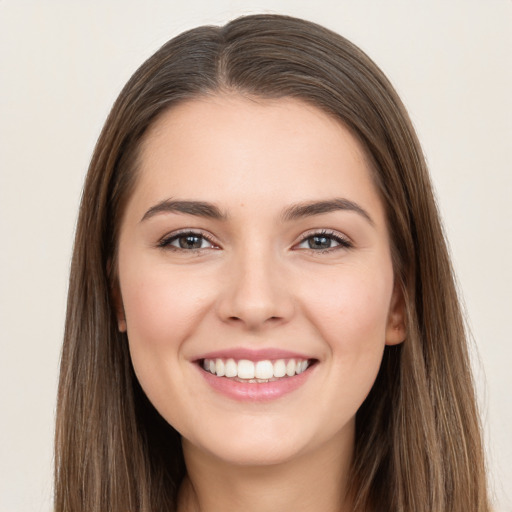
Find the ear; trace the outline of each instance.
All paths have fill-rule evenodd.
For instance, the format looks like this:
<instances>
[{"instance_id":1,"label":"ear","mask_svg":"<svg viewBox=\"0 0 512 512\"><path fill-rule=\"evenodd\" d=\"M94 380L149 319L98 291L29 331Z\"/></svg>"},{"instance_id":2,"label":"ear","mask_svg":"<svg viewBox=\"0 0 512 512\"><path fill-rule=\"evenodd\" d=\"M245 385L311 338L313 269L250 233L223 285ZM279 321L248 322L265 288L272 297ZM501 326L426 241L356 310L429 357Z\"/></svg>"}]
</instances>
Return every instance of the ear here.
<instances>
[{"instance_id":1,"label":"ear","mask_svg":"<svg viewBox=\"0 0 512 512\"><path fill-rule=\"evenodd\" d=\"M115 310L118 327L119 332L126 332L127 327L121 293L118 279L117 274L114 269L114 265L112 259L109 258L107 265L107 275L109 283L111 283L110 289L111 299Z\"/></svg>"},{"instance_id":2,"label":"ear","mask_svg":"<svg viewBox=\"0 0 512 512\"><path fill-rule=\"evenodd\" d=\"M112 276L111 271L111 263L109 260L107 270L110 282L112 283L110 289L111 298L115 311L118 327L119 332L126 332L127 327L121 293L118 279Z\"/></svg>"},{"instance_id":3,"label":"ear","mask_svg":"<svg viewBox=\"0 0 512 512\"><path fill-rule=\"evenodd\" d=\"M115 310L118 326L119 332L126 332L127 327L122 299L120 288L118 283L116 282L114 286L112 287L111 291L112 299Z\"/></svg>"},{"instance_id":4,"label":"ear","mask_svg":"<svg viewBox=\"0 0 512 512\"><path fill-rule=\"evenodd\" d=\"M405 303L403 293L401 287L395 282L392 298L391 299L386 330L386 345L395 345L401 343L405 340L406 334L405 309Z\"/></svg>"}]
</instances>

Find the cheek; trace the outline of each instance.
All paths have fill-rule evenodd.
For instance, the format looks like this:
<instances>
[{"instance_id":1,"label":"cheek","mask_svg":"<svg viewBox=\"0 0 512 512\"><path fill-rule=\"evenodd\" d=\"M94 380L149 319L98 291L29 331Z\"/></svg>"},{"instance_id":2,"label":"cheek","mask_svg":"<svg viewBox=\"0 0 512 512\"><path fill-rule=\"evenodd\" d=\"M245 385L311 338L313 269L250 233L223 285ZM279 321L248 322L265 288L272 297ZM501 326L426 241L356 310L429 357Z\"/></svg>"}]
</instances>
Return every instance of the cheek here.
<instances>
[{"instance_id":1,"label":"cheek","mask_svg":"<svg viewBox=\"0 0 512 512\"><path fill-rule=\"evenodd\" d=\"M128 333L131 343L142 343L146 345L159 344L177 329L176 319L181 318L180 310L183 306L183 302L177 300L178 295L175 289L167 287L159 280L151 280L143 279L139 282L131 283L128 289L122 290L125 313L128 329Z\"/></svg>"},{"instance_id":2,"label":"cheek","mask_svg":"<svg viewBox=\"0 0 512 512\"><path fill-rule=\"evenodd\" d=\"M319 319L317 324L325 326L326 334L334 335L333 340L339 339L341 345L348 344L349 340L358 341L357 345L368 343L375 343L377 337L383 344L385 340L385 334L393 285L393 277L392 272L372 272L363 270L356 273L348 271L327 280L328 286L323 286L323 293L317 293L315 299L311 303L315 310L314 315Z\"/></svg>"},{"instance_id":3,"label":"cheek","mask_svg":"<svg viewBox=\"0 0 512 512\"><path fill-rule=\"evenodd\" d=\"M165 378L168 370L175 368L182 358L184 342L192 336L204 313L204 306L208 301L208 281L197 279L191 281L191 277L180 271L170 272L167 266L138 264L136 273L131 273L130 279L121 280L121 290L127 326L127 332L133 365L140 380L146 381L156 377Z\"/></svg>"},{"instance_id":4,"label":"cheek","mask_svg":"<svg viewBox=\"0 0 512 512\"><path fill-rule=\"evenodd\" d=\"M134 370L141 385L149 399L161 414L174 426L179 426L180 422L175 416L175 409L181 411L183 398L184 380L183 367L187 365L184 353L187 340L193 336L204 312L204 304L210 299L205 293L211 286L203 279L191 280L191 276L179 271L170 272L168 267L156 265L139 265L132 265L138 272L129 274L127 266L120 271L121 290L127 326L127 333L131 358Z\"/></svg>"},{"instance_id":5,"label":"cheek","mask_svg":"<svg viewBox=\"0 0 512 512\"><path fill-rule=\"evenodd\" d=\"M333 379L344 386L344 392L364 397L371 387L378 371L385 345L386 333L393 281L392 272L370 273L348 275L338 281L333 280L328 293L324 294L314 304L314 310L310 315L316 318L316 324L324 340L332 362Z\"/></svg>"}]
</instances>

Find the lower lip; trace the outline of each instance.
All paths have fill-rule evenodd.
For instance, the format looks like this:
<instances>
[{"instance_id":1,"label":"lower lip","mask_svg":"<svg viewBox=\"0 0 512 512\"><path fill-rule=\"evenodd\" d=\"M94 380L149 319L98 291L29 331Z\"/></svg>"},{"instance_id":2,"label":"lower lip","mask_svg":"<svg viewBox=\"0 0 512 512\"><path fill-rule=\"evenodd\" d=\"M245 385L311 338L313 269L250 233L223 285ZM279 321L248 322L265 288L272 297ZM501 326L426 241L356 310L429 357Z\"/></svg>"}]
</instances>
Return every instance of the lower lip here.
<instances>
[{"instance_id":1,"label":"lower lip","mask_svg":"<svg viewBox=\"0 0 512 512\"><path fill-rule=\"evenodd\" d=\"M312 373L313 367L309 367L303 372L292 377L282 378L273 382L259 383L246 383L223 377L218 377L205 370L198 366L199 370L208 384L216 391L234 400L258 402L269 401L277 399L300 388L305 383Z\"/></svg>"}]
</instances>

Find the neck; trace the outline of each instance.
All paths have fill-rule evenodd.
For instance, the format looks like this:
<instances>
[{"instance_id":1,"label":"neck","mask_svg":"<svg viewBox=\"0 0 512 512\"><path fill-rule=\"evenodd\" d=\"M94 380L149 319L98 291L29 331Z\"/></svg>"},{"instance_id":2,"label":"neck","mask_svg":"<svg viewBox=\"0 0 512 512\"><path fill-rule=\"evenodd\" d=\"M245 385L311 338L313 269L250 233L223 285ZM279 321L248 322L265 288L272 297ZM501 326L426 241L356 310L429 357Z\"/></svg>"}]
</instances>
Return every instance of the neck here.
<instances>
[{"instance_id":1,"label":"neck","mask_svg":"<svg viewBox=\"0 0 512 512\"><path fill-rule=\"evenodd\" d=\"M225 512L268 512L278 510L292 510L296 512L344 512L350 510L348 501L345 497L353 446L353 438L343 444L339 443L334 448L331 442L313 452L297 456L293 460L271 465L247 466L230 464L200 450L184 440L183 445L187 469L187 475L180 490L178 512L212 512L221 510Z\"/></svg>"}]
</instances>

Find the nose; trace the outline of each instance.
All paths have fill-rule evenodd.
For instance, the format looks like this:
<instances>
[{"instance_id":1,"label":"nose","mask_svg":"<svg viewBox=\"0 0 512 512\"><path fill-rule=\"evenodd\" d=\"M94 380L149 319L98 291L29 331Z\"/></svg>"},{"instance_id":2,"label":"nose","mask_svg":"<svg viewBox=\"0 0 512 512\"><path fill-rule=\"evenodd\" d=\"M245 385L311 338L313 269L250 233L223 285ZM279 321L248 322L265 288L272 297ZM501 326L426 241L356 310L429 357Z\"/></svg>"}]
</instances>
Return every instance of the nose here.
<instances>
[{"instance_id":1,"label":"nose","mask_svg":"<svg viewBox=\"0 0 512 512\"><path fill-rule=\"evenodd\" d=\"M239 255L232 261L223 280L222 289L218 303L218 314L222 321L236 325L242 326L246 329L253 331L265 328L266 326L284 324L290 320L294 313L294 302L290 283L286 283L285 273L277 258L262 252L255 251L248 255Z\"/></svg>"}]
</instances>

